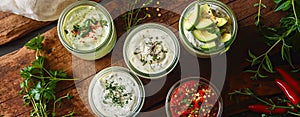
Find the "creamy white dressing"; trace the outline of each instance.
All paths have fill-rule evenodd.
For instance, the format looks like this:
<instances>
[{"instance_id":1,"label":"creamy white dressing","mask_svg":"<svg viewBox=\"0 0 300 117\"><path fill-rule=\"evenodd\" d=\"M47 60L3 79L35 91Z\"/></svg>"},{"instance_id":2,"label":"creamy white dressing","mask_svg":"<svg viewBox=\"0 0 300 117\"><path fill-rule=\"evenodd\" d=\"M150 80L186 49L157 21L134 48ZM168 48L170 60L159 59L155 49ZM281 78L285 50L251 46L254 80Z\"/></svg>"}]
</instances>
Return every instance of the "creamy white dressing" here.
<instances>
[{"instance_id":1,"label":"creamy white dressing","mask_svg":"<svg viewBox=\"0 0 300 117\"><path fill-rule=\"evenodd\" d=\"M63 32L66 40L69 45L78 50L91 50L95 49L101 45L105 40L108 36L110 30L108 25L109 23L107 18L102 12L102 11L97 8L93 6L87 5L80 5L82 6L78 6L73 9L67 14L63 24Z\"/></svg>"},{"instance_id":2,"label":"creamy white dressing","mask_svg":"<svg viewBox=\"0 0 300 117\"><path fill-rule=\"evenodd\" d=\"M100 111L104 116L113 117L123 117L132 115L134 112L135 107L137 106L138 100L140 97L138 86L137 82L133 80L132 76L128 73L124 72L113 72L111 73L107 73L100 78L99 78L94 87L93 90L92 98L94 101L95 106L99 112ZM121 88L122 86L122 90L121 92L117 92L113 91L114 97L120 98L120 99L117 104L116 101L113 101L112 98L109 98L110 93L111 93L109 89L108 86L116 87L117 89L116 90ZM120 105L121 102L124 105Z\"/></svg>"},{"instance_id":3,"label":"creamy white dressing","mask_svg":"<svg viewBox=\"0 0 300 117\"><path fill-rule=\"evenodd\" d=\"M167 69L172 63L172 62L175 58L175 46L171 38L167 33L162 30L155 28L149 28L141 30L134 35L129 43L127 51L127 55L130 62L135 68L142 72L151 74L154 73L158 73L163 71Z\"/></svg>"}]
</instances>

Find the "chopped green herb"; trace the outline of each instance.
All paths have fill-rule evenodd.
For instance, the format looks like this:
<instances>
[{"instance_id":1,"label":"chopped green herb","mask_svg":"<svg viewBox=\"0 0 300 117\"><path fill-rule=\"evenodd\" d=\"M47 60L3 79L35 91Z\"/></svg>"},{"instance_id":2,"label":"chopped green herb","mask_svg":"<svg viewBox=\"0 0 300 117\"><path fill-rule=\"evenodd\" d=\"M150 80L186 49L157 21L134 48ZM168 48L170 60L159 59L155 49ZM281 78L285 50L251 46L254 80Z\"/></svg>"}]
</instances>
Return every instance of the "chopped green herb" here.
<instances>
[{"instance_id":1,"label":"chopped green herb","mask_svg":"<svg viewBox=\"0 0 300 117\"><path fill-rule=\"evenodd\" d=\"M77 24L75 25L73 25L73 30L76 31L80 30L80 26Z\"/></svg>"},{"instance_id":2,"label":"chopped green herb","mask_svg":"<svg viewBox=\"0 0 300 117\"><path fill-rule=\"evenodd\" d=\"M102 20L100 21L102 26L108 26L107 22L108 23L106 20Z\"/></svg>"},{"instance_id":3,"label":"chopped green herb","mask_svg":"<svg viewBox=\"0 0 300 117\"><path fill-rule=\"evenodd\" d=\"M146 47L151 49L145 51L148 53L144 54L145 53L141 54L141 51L144 51L140 49L142 48L140 47L136 48L134 52L133 53L134 55L138 55L138 53L141 59L140 60L143 64L144 66L147 63L151 64L155 62L156 61L160 60L167 52L164 48L162 44L162 41L151 41L149 42L145 42L146 45L144 46L148 46ZM154 37L144 37L147 38L151 39ZM152 57L150 58L148 57ZM148 60L147 58L148 58L149 58ZM150 59L152 59L150 60L149 59Z\"/></svg>"},{"instance_id":4,"label":"chopped green herb","mask_svg":"<svg viewBox=\"0 0 300 117\"><path fill-rule=\"evenodd\" d=\"M116 106L124 107L123 106L125 105L123 104L128 104L128 101L132 99L132 95L131 93L127 93L125 92L126 88L124 85L121 85L117 83L114 83L114 81L108 82L106 79L106 84L105 86L107 91L108 89L108 93L104 96L104 99L109 101L109 100ZM106 103L108 102L104 103L104 104L108 104Z\"/></svg>"}]
</instances>

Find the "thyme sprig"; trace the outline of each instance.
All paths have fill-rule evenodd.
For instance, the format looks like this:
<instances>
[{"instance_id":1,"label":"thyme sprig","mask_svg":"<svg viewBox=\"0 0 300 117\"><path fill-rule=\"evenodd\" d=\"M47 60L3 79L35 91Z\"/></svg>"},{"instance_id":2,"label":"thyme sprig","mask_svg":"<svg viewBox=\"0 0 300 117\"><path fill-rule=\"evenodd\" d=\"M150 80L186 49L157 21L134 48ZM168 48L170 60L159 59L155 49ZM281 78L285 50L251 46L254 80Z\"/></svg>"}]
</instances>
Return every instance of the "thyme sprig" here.
<instances>
[{"instance_id":1,"label":"thyme sprig","mask_svg":"<svg viewBox=\"0 0 300 117\"><path fill-rule=\"evenodd\" d=\"M126 30L130 30L131 28L135 26L140 22L148 17L151 14L149 14L145 12L145 15L143 17L139 17L140 13L141 13L142 9L153 2L153 0L133 0L135 1L130 0L126 3L130 3L129 4L128 12L123 15L122 17L124 18L126 26ZM136 7L141 4L141 6L137 8Z\"/></svg>"},{"instance_id":2,"label":"thyme sprig","mask_svg":"<svg viewBox=\"0 0 300 117\"><path fill-rule=\"evenodd\" d=\"M40 52L43 48L42 43L44 37L43 37L39 35L37 37L32 39L27 43L25 45L28 49L35 50L36 52L36 60L32 62L32 65L24 68L20 70L20 74L24 79L24 81L20 83L20 89L19 94L23 94L24 104L25 106L31 105L32 109L30 115L32 117L45 117L49 116L49 111L47 108L50 101L52 100L55 102L51 104L53 105L52 116L56 116L56 107L57 103L59 108L60 107L62 99L66 98L71 100L72 96L68 94L64 96L58 98L55 96L56 92L55 93L56 83L60 81L75 80L75 79L68 78L66 73L62 70L56 71L58 70L49 70L44 67L45 56L41 56ZM65 116L65 117L74 115L74 111L73 111L66 115Z\"/></svg>"},{"instance_id":3,"label":"thyme sprig","mask_svg":"<svg viewBox=\"0 0 300 117\"><path fill-rule=\"evenodd\" d=\"M255 25L258 26L260 25L261 13L262 8L266 8L266 5L262 3L262 0L259 0L259 2L254 4L254 7L258 7L258 13L257 13Z\"/></svg>"},{"instance_id":4,"label":"thyme sprig","mask_svg":"<svg viewBox=\"0 0 300 117\"><path fill-rule=\"evenodd\" d=\"M277 5L274 11L290 11L288 15L280 19L280 26L273 28L274 27L261 26L260 20L261 18L261 7L266 7L262 2L262 0L259 0L259 3L256 3L255 6L258 6L258 16L257 14L255 25L257 25L261 33L266 40L266 44L271 47L263 53L259 55L255 55L249 50L248 54L250 58L248 61L251 62L251 67L255 67L252 69L246 70L245 72L255 73L254 74L251 78L254 79L261 78L265 78L268 76L262 73L262 71L265 71L270 73L274 73L273 65L271 60L270 59L270 53L274 51L274 48L279 47L281 48L281 56L282 60L287 62L293 69L296 69L294 65L293 64L291 54L292 49L296 49L298 48L296 47L300 45L300 25L298 17L299 17L300 13L299 11L300 3L299 1L291 0L274 0L274 1Z\"/></svg>"}]
</instances>

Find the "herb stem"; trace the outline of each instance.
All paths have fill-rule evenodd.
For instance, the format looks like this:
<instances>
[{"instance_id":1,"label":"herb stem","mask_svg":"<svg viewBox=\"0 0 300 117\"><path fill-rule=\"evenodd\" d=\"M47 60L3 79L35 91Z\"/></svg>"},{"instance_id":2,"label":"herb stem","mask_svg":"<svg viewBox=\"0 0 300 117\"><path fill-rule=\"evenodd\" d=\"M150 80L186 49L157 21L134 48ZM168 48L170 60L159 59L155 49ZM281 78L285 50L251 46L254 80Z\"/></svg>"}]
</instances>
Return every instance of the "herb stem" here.
<instances>
[{"instance_id":1,"label":"herb stem","mask_svg":"<svg viewBox=\"0 0 300 117\"><path fill-rule=\"evenodd\" d=\"M53 79L49 79L52 80L65 81L73 81L78 79L69 79L59 78L55 78Z\"/></svg>"},{"instance_id":2,"label":"herb stem","mask_svg":"<svg viewBox=\"0 0 300 117\"><path fill-rule=\"evenodd\" d=\"M296 113L294 112L288 111L288 115L289 114L297 116L300 116L300 113Z\"/></svg>"},{"instance_id":3,"label":"herb stem","mask_svg":"<svg viewBox=\"0 0 300 117\"><path fill-rule=\"evenodd\" d=\"M51 73L46 69L43 67L41 68L51 77L53 77Z\"/></svg>"},{"instance_id":4,"label":"herb stem","mask_svg":"<svg viewBox=\"0 0 300 117\"><path fill-rule=\"evenodd\" d=\"M258 12L257 17L256 26L259 26L260 22L261 14L262 0L259 0L258 8Z\"/></svg>"},{"instance_id":5,"label":"herb stem","mask_svg":"<svg viewBox=\"0 0 300 117\"><path fill-rule=\"evenodd\" d=\"M252 95L251 96L255 98L261 102L267 105L272 106L274 104L271 104L258 97L252 93Z\"/></svg>"},{"instance_id":6,"label":"herb stem","mask_svg":"<svg viewBox=\"0 0 300 117\"><path fill-rule=\"evenodd\" d=\"M38 48L36 51L36 60L40 54L40 50Z\"/></svg>"},{"instance_id":7,"label":"herb stem","mask_svg":"<svg viewBox=\"0 0 300 117\"><path fill-rule=\"evenodd\" d=\"M268 50L265 54L266 55L272 50L273 50L274 47L277 46L278 43L284 40L281 36L280 39L276 41L277 42L273 44Z\"/></svg>"},{"instance_id":8,"label":"herb stem","mask_svg":"<svg viewBox=\"0 0 300 117\"><path fill-rule=\"evenodd\" d=\"M295 19L296 26L297 24L298 26L298 20L296 11L295 6L295 1L293 0L291 0L292 4L293 11Z\"/></svg>"},{"instance_id":9,"label":"herb stem","mask_svg":"<svg viewBox=\"0 0 300 117\"><path fill-rule=\"evenodd\" d=\"M42 100L39 100L40 109L42 113L42 115L43 117L47 117L47 113L42 102Z\"/></svg>"},{"instance_id":10,"label":"herb stem","mask_svg":"<svg viewBox=\"0 0 300 117\"><path fill-rule=\"evenodd\" d=\"M262 57L263 57L262 61L257 68L257 71L255 75L256 77L258 75L261 68L264 62L268 56L268 55L271 51L271 49L272 51L274 47L277 46L278 43L282 41L284 41L284 40L281 36L280 39L277 40L276 43L275 43L263 54L256 58L258 59Z\"/></svg>"},{"instance_id":11,"label":"herb stem","mask_svg":"<svg viewBox=\"0 0 300 117\"><path fill-rule=\"evenodd\" d=\"M41 76L31 75L33 77L43 80L43 79L56 80L63 81L74 80L78 80L76 79L67 79L63 78L51 77L45 77Z\"/></svg>"},{"instance_id":12,"label":"herb stem","mask_svg":"<svg viewBox=\"0 0 300 117\"><path fill-rule=\"evenodd\" d=\"M69 94L66 95L55 100L53 105L53 109L52 113L55 113L56 109L56 103L60 101L65 98L68 98Z\"/></svg>"},{"instance_id":13,"label":"herb stem","mask_svg":"<svg viewBox=\"0 0 300 117\"><path fill-rule=\"evenodd\" d=\"M39 117L40 117L40 114L38 113L39 108L38 110L35 100L30 96L29 96L31 104L33 105L33 110L38 112L36 113ZM26 93L28 93L28 89L26 87L25 89Z\"/></svg>"}]
</instances>

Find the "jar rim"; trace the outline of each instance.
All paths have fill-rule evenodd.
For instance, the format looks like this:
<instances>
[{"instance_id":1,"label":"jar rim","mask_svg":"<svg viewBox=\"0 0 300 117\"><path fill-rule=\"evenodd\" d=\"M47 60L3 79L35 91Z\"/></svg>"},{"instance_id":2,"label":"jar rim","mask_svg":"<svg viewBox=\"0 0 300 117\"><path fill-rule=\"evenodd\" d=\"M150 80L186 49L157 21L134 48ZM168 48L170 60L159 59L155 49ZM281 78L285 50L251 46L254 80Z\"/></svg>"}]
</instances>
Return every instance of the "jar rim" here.
<instances>
[{"instance_id":1,"label":"jar rim","mask_svg":"<svg viewBox=\"0 0 300 117\"><path fill-rule=\"evenodd\" d=\"M76 2L75 2L66 7L62 12L58 20L58 24L57 28L59 39L64 46L69 50L73 52L86 54L88 53L92 53L101 49L105 47L109 42L112 37L113 39L113 36L112 36L115 32L115 31L112 18L108 11L107 11L105 7L104 7L100 4L96 2L90 1L78 1ZM109 31L105 40L100 44L96 48L88 50L80 50L76 49L73 47L67 42L65 37L63 33L63 25L66 19L65 19L67 15L71 11L75 8L83 5L86 5L95 7L99 12L103 13L103 14L108 20L108 30L112 30L110 31Z\"/></svg>"},{"instance_id":2,"label":"jar rim","mask_svg":"<svg viewBox=\"0 0 300 117\"><path fill-rule=\"evenodd\" d=\"M110 73L114 73L118 72L122 73L126 73L130 76L131 80L137 83L139 85L135 87L139 88L138 89L138 99L135 106L131 112L132 112L130 116L135 116L139 113L143 106L145 99L145 90L142 82L139 78L139 77L134 74L129 70L123 67L116 66L113 66L106 68L98 72L94 77L90 83L90 85L88 91L88 96L89 104L91 107L93 111L96 115L98 115L105 116L97 109L92 96L94 92L93 91L94 87L95 87L97 82L105 75Z\"/></svg>"},{"instance_id":3,"label":"jar rim","mask_svg":"<svg viewBox=\"0 0 300 117\"><path fill-rule=\"evenodd\" d=\"M238 27L237 19L236 18L233 11L225 4L223 2L216 0L198 0L200 1L195 1L189 4L184 10L181 15L179 22L179 33L180 39L183 44L188 50L193 52L194 53L204 56L210 56L220 54L222 54L226 52L235 40L237 35ZM194 47L189 41L184 31L183 22L184 16L188 13L194 8L195 4L201 4L199 5L206 4L206 3L220 9L225 12L226 15L231 19L232 25L232 33L231 31L232 37L229 42L226 42L223 47L219 47L218 49L211 51L206 51L199 48Z\"/></svg>"},{"instance_id":4,"label":"jar rim","mask_svg":"<svg viewBox=\"0 0 300 117\"><path fill-rule=\"evenodd\" d=\"M162 77L166 75L172 71L178 63L180 54L180 46L176 36L170 29L166 27L162 24L156 23L146 23L135 27L131 30L130 31L125 40L123 48L123 52L124 60L129 69L138 75L144 78L151 79L157 79ZM170 37L171 41L174 46L174 56L172 59L172 60L168 66L159 72L150 73L146 73L134 67L134 66L130 61L127 54L127 48L128 48L130 43L129 43L132 39L133 36L140 31L141 31L148 28L154 29L158 29L161 31L165 32Z\"/></svg>"}]
</instances>

